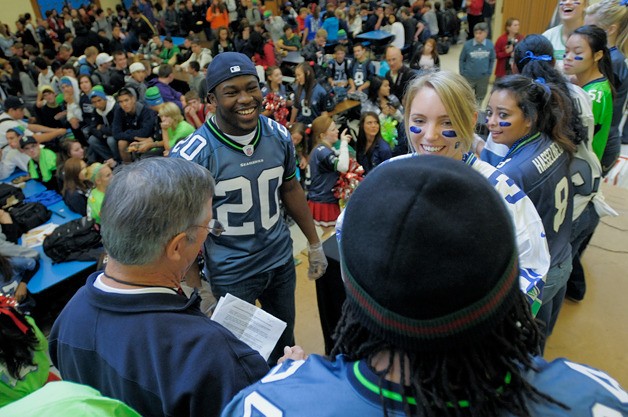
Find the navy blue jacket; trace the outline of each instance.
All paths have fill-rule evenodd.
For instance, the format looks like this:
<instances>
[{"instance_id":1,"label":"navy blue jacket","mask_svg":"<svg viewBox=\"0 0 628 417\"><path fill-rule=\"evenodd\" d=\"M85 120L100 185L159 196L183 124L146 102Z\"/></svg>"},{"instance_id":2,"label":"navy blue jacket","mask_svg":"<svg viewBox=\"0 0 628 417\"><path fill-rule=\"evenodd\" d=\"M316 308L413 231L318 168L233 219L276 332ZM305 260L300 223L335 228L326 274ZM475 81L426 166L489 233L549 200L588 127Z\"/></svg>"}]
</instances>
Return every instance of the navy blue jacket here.
<instances>
[{"instance_id":1,"label":"navy blue jacket","mask_svg":"<svg viewBox=\"0 0 628 417\"><path fill-rule=\"evenodd\" d=\"M104 395L121 400L145 416L218 416L224 407L241 389L258 380L268 372L268 366L259 354L235 338L231 332L202 314L198 307L201 298L195 293L189 299L182 295L161 293L125 294L107 293L93 286L99 272L90 275L85 286L80 289L66 306L54 324L49 338L50 356L64 380L85 384L97 389Z\"/></svg>"},{"instance_id":2,"label":"navy blue jacket","mask_svg":"<svg viewBox=\"0 0 628 417\"><path fill-rule=\"evenodd\" d=\"M114 110L114 117L112 131L115 139L131 142L135 141L135 137L139 137L143 138L152 137L155 127L155 122L157 118L157 113L144 104L137 102L135 114L128 114L118 105Z\"/></svg>"}]
</instances>

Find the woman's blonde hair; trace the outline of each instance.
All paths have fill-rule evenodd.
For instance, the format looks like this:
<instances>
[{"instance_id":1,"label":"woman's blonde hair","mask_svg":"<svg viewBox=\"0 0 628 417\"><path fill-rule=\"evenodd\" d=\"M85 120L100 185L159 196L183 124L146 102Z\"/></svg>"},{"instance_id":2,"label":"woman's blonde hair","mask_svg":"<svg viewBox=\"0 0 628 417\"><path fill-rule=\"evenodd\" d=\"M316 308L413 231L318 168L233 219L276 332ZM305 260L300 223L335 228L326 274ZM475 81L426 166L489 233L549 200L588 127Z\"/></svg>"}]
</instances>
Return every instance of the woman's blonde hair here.
<instances>
[{"instance_id":1,"label":"woman's blonde hair","mask_svg":"<svg viewBox=\"0 0 628 417\"><path fill-rule=\"evenodd\" d=\"M85 168L84 167L85 172L84 177L91 182L95 184L97 180L101 170L104 166L104 164L96 162L97 163L93 163Z\"/></svg>"},{"instance_id":2,"label":"woman's blonde hair","mask_svg":"<svg viewBox=\"0 0 628 417\"><path fill-rule=\"evenodd\" d=\"M407 88L404 100L404 120L407 137L411 137L410 128L411 124L410 119L412 112L412 103L417 94L424 88L430 88L434 90L442 102L456 132L458 137L462 140L465 152L469 151L474 139L474 132L477 115L477 106L474 92L466 80L459 74L449 71L439 71L424 75L412 81Z\"/></svg>"},{"instance_id":3,"label":"woman's blonde hair","mask_svg":"<svg viewBox=\"0 0 628 417\"><path fill-rule=\"evenodd\" d=\"M593 4L586 8L585 15L595 15L597 19L596 25L605 30L606 30L612 25L617 25L617 31L616 46L625 56L628 55L628 7L621 5L619 0L603 0L598 3Z\"/></svg>"},{"instance_id":4,"label":"woman's blonde hair","mask_svg":"<svg viewBox=\"0 0 628 417\"><path fill-rule=\"evenodd\" d=\"M176 127L183 119L183 117L179 108L175 103L171 102L165 102L161 107L159 111L159 117L163 116L172 117L174 124L172 128Z\"/></svg>"}]
</instances>

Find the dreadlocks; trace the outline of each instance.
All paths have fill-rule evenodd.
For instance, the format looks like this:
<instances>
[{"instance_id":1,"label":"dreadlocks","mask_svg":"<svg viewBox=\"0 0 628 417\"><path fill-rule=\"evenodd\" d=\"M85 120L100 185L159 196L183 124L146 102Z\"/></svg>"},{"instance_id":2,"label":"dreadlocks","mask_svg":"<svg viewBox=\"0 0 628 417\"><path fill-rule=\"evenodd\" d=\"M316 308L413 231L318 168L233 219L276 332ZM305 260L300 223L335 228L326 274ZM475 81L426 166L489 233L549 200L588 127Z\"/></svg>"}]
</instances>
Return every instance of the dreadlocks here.
<instances>
[{"instance_id":1,"label":"dreadlocks","mask_svg":"<svg viewBox=\"0 0 628 417\"><path fill-rule=\"evenodd\" d=\"M334 334L336 343L331 355L344 354L350 362L363 359L370 364L377 353L390 352L388 368L383 371L372 370L380 376L380 389L386 374L392 369L396 356L400 362L401 380L411 382L406 388L407 396L403 396L405 415L410 416L478 416L497 415L505 411L521 417L530 417L527 401L548 401L567 409L567 407L539 391L526 381L524 374L536 370L531 358L539 352L541 333L522 292L516 302L503 320L479 343L460 349L459 345L452 347L457 350L428 352L410 352L397 348L366 329L357 319L350 303L345 303L342 316ZM386 399L382 397L383 415L388 416ZM406 375L406 369L410 369L410 375Z\"/></svg>"}]
</instances>

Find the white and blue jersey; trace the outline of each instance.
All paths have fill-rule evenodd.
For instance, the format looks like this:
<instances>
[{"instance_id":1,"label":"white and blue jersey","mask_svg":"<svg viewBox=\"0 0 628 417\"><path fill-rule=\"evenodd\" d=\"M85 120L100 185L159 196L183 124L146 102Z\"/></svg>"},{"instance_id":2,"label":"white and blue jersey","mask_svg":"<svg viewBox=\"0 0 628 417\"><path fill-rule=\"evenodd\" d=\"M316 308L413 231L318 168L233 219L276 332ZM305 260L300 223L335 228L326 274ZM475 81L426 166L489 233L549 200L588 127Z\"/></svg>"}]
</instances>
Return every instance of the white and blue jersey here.
<instances>
[{"instance_id":1,"label":"white and blue jersey","mask_svg":"<svg viewBox=\"0 0 628 417\"><path fill-rule=\"evenodd\" d=\"M560 146L544 134L538 133L519 140L509 149L508 153L497 166L498 169L512 179L527 195L534 204L538 213L542 220L548 242L551 259L550 268L571 259L570 234L571 236L573 205L573 187L570 179L569 156Z\"/></svg>"},{"instance_id":2,"label":"white and blue jersey","mask_svg":"<svg viewBox=\"0 0 628 417\"><path fill-rule=\"evenodd\" d=\"M296 121L308 125L312 123L314 119L320 116L323 112L327 111L326 107L327 103L328 95L326 91L318 82L314 87L309 105L306 102L306 93L305 88L300 97L295 97L294 107L296 107L298 111Z\"/></svg>"},{"instance_id":3,"label":"white and blue jersey","mask_svg":"<svg viewBox=\"0 0 628 417\"><path fill-rule=\"evenodd\" d=\"M519 273L520 288L531 305L532 312L536 316L541 304L543 289L551 260L543 223L532 201L515 183L512 179L489 164L478 159L471 151L463 156L463 161L486 178L502 198L513 222L519 257L520 275Z\"/></svg>"},{"instance_id":4,"label":"white and blue jersey","mask_svg":"<svg viewBox=\"0 0 628 417\"><path fill-rule=\"evenodd\" d=\"M279 191L281 184L295 177L296 173L295 151L288 130L283 126L264 116L260 116L254 138L248 146L242 146L232 140L220 130L213 120L209 120L193 134L175 146L169 155L193 161L207 168L212 174L216 182L216 188L213 200L213 216L225 226L225 232L219 237L209 235L204 247L211 281L219 285L232 284L285 264L292 258L292 243L288 229L281 217L279 202Z\"/></svg>"},{"instance_id":5,"label":"white and blue jersey","mask_svg":"<svg viewBox=\"0 0 628 417\"><path fill-rule=\"evenodd\" d=\"M258 382L242 390L223 410L222 417L250 416L290 417L383 416L382 399L390 416L405 416L402 403L404 391L400 385L384 381L380 392L379 378L364 361L350 362L341 354L332 362L318 355L312 355L305 361L287 361L277 366ZM581 417L628 416L628 395L617 382L601 371L560 358L548 364L541 358L534 358L534 363L538 368L538 372L530 371L524 377L539 391L566 405L568 410L547 401L536 402L528 401L527 405L532 416ZM404 400L411 406L417 403L414 398L406 395ZM503 412L499 416L510 417L509 413Z\"/></svg>"},{"instance_id":6,"label":"white and blue jersey","mask_svg":"<svg viewBox=\"0 0 628 417\"><path fill-rule=\"evenodd\" d=\"M375 65L369 60L367 60L361 63L359 61L355 60L351 68L351 78L354 83L356 88L362 86L365 82L370 81L371 78L376 75Z\"/></svg>"}]
</instances>

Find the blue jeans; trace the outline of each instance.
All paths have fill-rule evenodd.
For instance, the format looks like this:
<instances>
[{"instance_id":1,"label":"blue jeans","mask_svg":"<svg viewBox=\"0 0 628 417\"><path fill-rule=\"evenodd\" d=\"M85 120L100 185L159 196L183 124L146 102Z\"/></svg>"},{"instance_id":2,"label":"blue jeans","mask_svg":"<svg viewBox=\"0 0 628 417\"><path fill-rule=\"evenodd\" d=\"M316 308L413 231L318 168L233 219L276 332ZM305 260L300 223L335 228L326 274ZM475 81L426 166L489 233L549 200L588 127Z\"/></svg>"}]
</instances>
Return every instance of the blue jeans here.
<instances>
[{"instance_id":1,"label":"blue jeans","mask_svg":"<svg viewBox=\"0 0 628 417\"><path fill-rule=\"evenodd\" d=\"M119 162L121 161L119 154L116 140L111 136L107 137L102 140L94 136L90 136L88 140L90 147L91 152L93 152L95 159L104 161L112 158Z\"/></svg>"},{"instance_id":2,"label":"blue jeans","mask_svg":"<svg viewBox=\"0 0 628 417\"><path fill-rule=\"evenodd\" d=\"M545 342L552 332L560 311L565 295L567 282L571 273L572 267L572 261L570 257L569 259L561 263L550 268L548 272L547 277L542 296L542 304L536 317L539 320L545 323L545 327L543 330L545 338L542 343L541 350L543 352L545 346Z\"/></svg>"},{"instance_id":3,"label":"blue jeans","mask_svg":"<svg viewBox=\"0 0 628 417\"><path fill-rule=\"evenodd\" d=\"M217 285L210 281L213 293L216 299L229 293L254 305L258 299L263 310L286 322L286 328L270 356L268 361L269 365L274 365L283 354L284 346L294 346L295 301L296 273L292 257L289 262L272 270L255 275L235 284Z\"/></svg>"}]
</instances>

